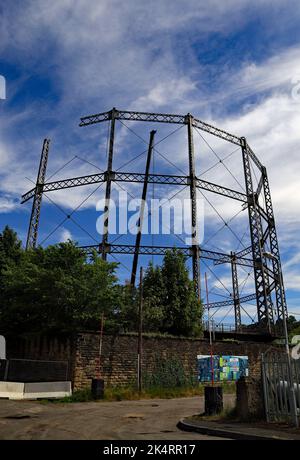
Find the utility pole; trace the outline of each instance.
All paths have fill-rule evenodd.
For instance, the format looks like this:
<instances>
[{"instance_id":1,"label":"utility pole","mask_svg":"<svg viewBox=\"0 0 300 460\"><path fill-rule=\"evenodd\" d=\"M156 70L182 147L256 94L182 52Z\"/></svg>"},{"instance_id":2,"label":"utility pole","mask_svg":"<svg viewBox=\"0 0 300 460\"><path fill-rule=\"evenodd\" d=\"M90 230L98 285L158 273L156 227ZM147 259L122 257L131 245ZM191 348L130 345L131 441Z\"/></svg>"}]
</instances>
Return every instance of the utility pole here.
<instances>
[{"instance_id":1,"label":"utility pole","mask_svg":"<svg viewBox=\"0 0 300 460\"><path fill-rule=\"evenodd\" d=\"M212 335L211 325L210 314L209 300L208 293L208 287L207 274L205 271L205 280L206 294L208 313L208 320L209 334L210 352L211 372L211 379L212 387L214 384L214 363L213 354Z\"/></svg>"},{"instance_id":2,"label":"utility pole","mask_svg":"<svg viewBox=\"0 0 300 460\"><path fill-rule=\"evenodd\" d=\"M140 271L140 291L139 306L139 310L138 314L139 318L138 337L138 391L141 392L142 390L142 357L143 347L142 340L143 318L143 269L141 266Z\"/></svg>"},{"instance_id":3,"label":"utility pole","mask_svg":"<svg viewBox=\"0 0 300 460\"><path fill-rule=\"evenodd\" d=\"M102 354L103 334L104 328L104 313L102 313L101 318L100 329L99 346L99 365L98 374L98 378L101 379L101 368L102 362L101 364Z\"/></svg>"}]
</instances>

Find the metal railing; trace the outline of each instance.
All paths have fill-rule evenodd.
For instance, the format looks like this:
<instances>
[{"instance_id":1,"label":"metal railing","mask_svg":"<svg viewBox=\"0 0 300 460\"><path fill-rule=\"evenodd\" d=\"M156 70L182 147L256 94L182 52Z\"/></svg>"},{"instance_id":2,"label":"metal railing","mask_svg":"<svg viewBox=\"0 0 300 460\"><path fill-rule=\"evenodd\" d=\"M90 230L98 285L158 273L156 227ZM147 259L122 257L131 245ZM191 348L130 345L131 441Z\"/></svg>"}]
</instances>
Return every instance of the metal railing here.
<instances>
[{"instance_id":1,"label":"metal railing","mask_svg":"<svg viewBox=\"0 0 300 460\"><path fill-rule=\"evenodd\" d=\"M203 324L203 330L206 331L211 331L212 333L221 332L236 332L236 328L235 324L225 323L217 323L213 321L212 320L209 324L209 321L205 321Z\"/></svg>"},{"instance_id":2,"label":"metal railing","mask_svg":"<svg viewBox=\"0 0 300 460\"><path fill-rule=\"evenodd\" d=\"M29 359L11 359L7 360L0 360L0 381L25 382L23 383L36 382L66 381L70 380L69 375L69 365L68 361L33 360Z\"/></svg>"}]
</instances>

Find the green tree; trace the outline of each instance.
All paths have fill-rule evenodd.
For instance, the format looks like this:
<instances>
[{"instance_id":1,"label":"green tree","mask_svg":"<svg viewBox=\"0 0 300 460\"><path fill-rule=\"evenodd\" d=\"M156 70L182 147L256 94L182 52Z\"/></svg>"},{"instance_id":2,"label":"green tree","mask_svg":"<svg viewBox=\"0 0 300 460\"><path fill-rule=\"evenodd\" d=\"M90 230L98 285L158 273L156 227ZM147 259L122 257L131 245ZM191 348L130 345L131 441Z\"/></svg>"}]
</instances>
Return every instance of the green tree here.
<instances>
[{"instance_id":1,"label":"green tree","mask_svg":"<svg viewBox=\"0 0 300 460\"><path fill-rule=\"evenodd\" d=\"M22 254L21 241L17 238L17 233L12 230L9 226L5 226L4 230L0 234L0 289L3 284L1 281L2 272L9 264L13 263L15 264L19 262Z\"/></svg>"},{"instance_id":2,"label":"green tree","mask_svg":"<svg viewBox=\"0 0 300 460\"><path fill-rule=\"evenodd\" d=\"M8 226L7 224L0 235L0 260L1 266L4 261L11 260L15 262L19 260L21 252L21 242L18 238L16 232Z\"/></svg>"},{"instance_id":3,"label":"green tree","mask_svg":"<svg viewBox=\"0 0 300 460\"><path fill-rule=\"evenodd\" d=\"M22 252L21 241L17 238L17 233L12 230L9 226L6 226L0 234L0 319L1 317L1 312L3 308L3 298L5 289L4 272L10 267L17 266L15 265L19 263L22 256Z\"/></svg>"},{"instance_id":4,"label":"green tree","mask_svg":"<svg viewBox=\"0 0 300 460\"><path fill-rule=\"evenodd\" d=\"M117 283L118 279L115 273L118 264L114 262L110 263L105 261L95 252L92 258L91 264L85 264L82 273L82 287L83 301L80 303L84 306L79 312L77 323L81 324L84 323L88 329L93 329L100 326L99 320L103 312L106 319L106 332L118 330L122 308L122 291Z\"/></svg>"},{"instance_id":5,"label":"green tree","mask_svg":"<svg viewBox=\"0 0 300 460\"><path fill-rule=\"evenodd\" d=\"M24 250L15 232L6 226L0 236L0 332L7 334L58 332L75 332L81 329L99 329L101 314L106 315L105 331L137 331L138 317L139 288L133 289L129 285L121 286L118 282L115 272L118 264L105 262L96 252L89 258L75 243L70 241L42 248ZM161 268L150 264L146 271L143 283L144 293L144 331L190 336L197 335L201 332L201 305L196 298L192 282L189 278L185 259L181 252L173 250L167 252Z\"/></svg>"},{"instance_id":6,"label":"green tree","mask_svg":"<svg viewBox=\"0 0 300 460\"><path fill-rule=\"evenodd\" d=\"M119 324L119 331L126 332L137 331L138 327L138 312L139 292L139 288L132 288L129 282L125 282L125 285L119 286L119 290L121 295L121 300L119 304L118 314Z\"/></svg>"},{"instance_id":7,"label":"green tree","mask_svg":"<svg viewBox=\"0 0 300 460\"><path fill-rule=\"evenodd\" d=\"M72 332L83 328L98 329L102 311L107 319L107 326L112 327L116 321L116 315L119 293L116 285L117 279L115 275L116 264L103 261L98 255L94 254L91 260L87 260L85 254L71 241L44 248L39 248L22 252L18 263L7 263L2 270L2 293L0 311L0 328L6 333L65 331Z\"/></svg>"},{"instance_id":8,"label":"green tree","mask_svg":"<svg viewBox=\"0 0 300 460\"><path fill-rule=\"evenodd\" d=\"M201 304L197 299L194 288L194 284L189 278L188 268L186 266L186 257L179 251L174 249L167 252L164 258L162 269L162 277L165 291L164 306L164 330L171 334L177 335L194 336L199 335L201 331L202 311Z\"/></svg>"},{"instance_id":9,"label":"green tree","mask_svg":"<svg viewBox=\"0 0 300 460\"><path fill-rule=\"evenodd\" d=\"M297 321L295 317L295 316L290 315L288 318L287 322L287 326L289 334L289 338L292 339L294 335L300 335L300 321Z\"/></svg>"},{"instance_id":10,"label":"green tree","mask_svg":"<svg viewBox=\"0 0 300 460\"><path fill-rule=\"evenodd\" d=\"M158 331L163 332L164 314L164 309L162 306L162 300L166 298L165 287L163 281L162 272L161 268L150 263L145 273L143 284L144 295L145 299L144 303L143 326L145 331L149 332L153 332Z\"/></svg>"},{"instance_id":11,"label":"green tree","mask_svg":"<svg viewBox=\"0 0 300 460\"><path fill-rule=\"evenodd\" d=\"M186 258L182 253L174 248L166 253L163 262L162 267L154 267L150 264L144 278L144 288L145 306L144 310L145 324L145 330L155 330L175 335L194 336L201 335L202 307L195 294L193 282L189 278L189 273L186 264Z\"/></svg>"}]
</instances>

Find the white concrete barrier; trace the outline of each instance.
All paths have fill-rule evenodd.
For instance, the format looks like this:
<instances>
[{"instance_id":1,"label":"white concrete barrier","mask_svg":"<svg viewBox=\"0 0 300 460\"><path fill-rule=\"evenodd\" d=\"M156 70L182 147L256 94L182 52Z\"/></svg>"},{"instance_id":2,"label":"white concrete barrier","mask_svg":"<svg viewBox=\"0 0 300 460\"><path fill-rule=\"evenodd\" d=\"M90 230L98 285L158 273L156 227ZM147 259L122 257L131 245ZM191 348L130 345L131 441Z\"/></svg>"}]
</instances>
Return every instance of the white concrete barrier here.
<instances>
[{"instance_id":1,"label":"white concrete barrier","mask_svg":"<svg viewBox=\"0 0 300 460\"><path fill-rule=\"evenodd\" d=\"M6 359L6 340L4 336L0 335L0 359Z\"/></svg>"},{"instance_id":2,"label":"white concrete barrier","mask_svg":"<svg viewBox=\"0 0 300 460\"><path fill-rule=\"evenodd\" d=\"M19 399L23 399L24 391L24 383L12 382L1 381L0 384L0 398Z\"/></svg>"},{"instance_id":3,"label":"white concrete barrier","mask_svg":"<svg viewBox=\"0 0 300 460\"><path fill-rule=\"evenodd\" d=\"M70 381L58 382L39 382L30 383L8 382L0 381L0 398L17 399L50 399L61 398L72 395L71 383Z\"/></svg>"}]
</instances>

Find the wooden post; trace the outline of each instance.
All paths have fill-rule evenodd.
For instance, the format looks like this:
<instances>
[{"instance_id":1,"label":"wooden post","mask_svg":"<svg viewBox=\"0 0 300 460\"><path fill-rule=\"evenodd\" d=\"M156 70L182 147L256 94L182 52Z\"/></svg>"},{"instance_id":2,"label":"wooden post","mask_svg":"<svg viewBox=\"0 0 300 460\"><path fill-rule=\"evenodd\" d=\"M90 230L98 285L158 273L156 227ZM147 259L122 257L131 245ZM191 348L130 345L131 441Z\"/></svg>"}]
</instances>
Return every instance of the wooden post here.
<instances>
[{"instance_id":1,"label":"wooden post","mask_svg":"<svg viewBox=\"0 0 300 460\"><path fill-rule=\"evenodd\" d=\"M104 321L104 313L102 313L101 318L100 336L99 345L99 365L98 374L98 378L101 379L101 366L102 348L103 339Z\"/></svg>"},{"instance_id":2,"label":"wooden post","mask_svg":"<svg viewBox=\"0 0 300 460\"><path fill-rule=\"evenodd\" d=\"M140 271L140 288L139 309L139 318L138 339L138 391L141 392L142 390L142 350L143 352L142 343L142 338L143 316L143 269L141 266Z\"/></svg>"},{"instance_id":3,"label":"wooden post","mask_svg":"<svg viewBox=\"0 0 300 460\"><path fill-rule=\"evenodd\" d=\"M101 366L102 344L103 339L104 319L104 313L102 313L101 318L100 338L99 339L99 352L97 362L98 360L98 369L96 369L96 377L92 378L91 387L91 392L93 399L97 400L102 399L103 399L104 395L104 381L101 376Z\"/></svg>"},{"instance_id":4,"label":"wooden post","mask_svg":"<svg viewBox=\"0 0 300 460\"><path fill-rule=\"evenodd\" d=\"M213 387L214 385L214 363L213 354L212 335L211 327L210 312L209 301L208 292L208 288L207 275L205 271L205 279L206 293L208 312L208 320L209 332L210 352L211 372L211 383Z\"/></svg>"}]
</instances>

